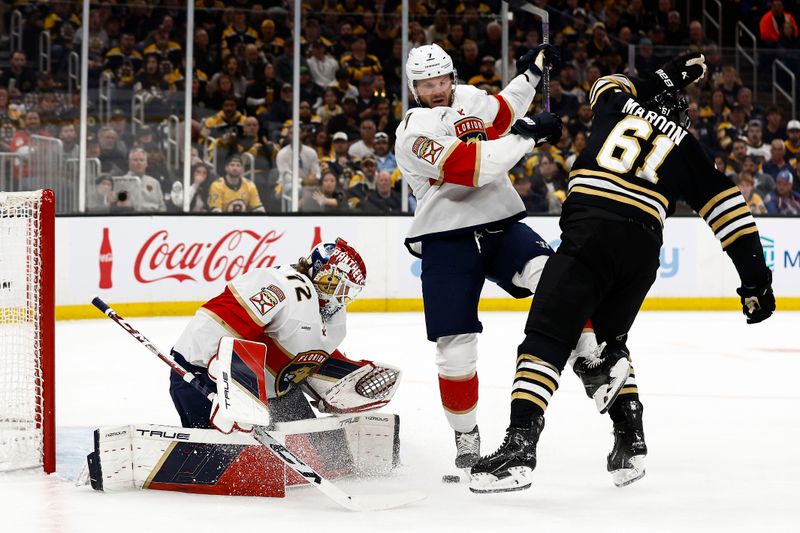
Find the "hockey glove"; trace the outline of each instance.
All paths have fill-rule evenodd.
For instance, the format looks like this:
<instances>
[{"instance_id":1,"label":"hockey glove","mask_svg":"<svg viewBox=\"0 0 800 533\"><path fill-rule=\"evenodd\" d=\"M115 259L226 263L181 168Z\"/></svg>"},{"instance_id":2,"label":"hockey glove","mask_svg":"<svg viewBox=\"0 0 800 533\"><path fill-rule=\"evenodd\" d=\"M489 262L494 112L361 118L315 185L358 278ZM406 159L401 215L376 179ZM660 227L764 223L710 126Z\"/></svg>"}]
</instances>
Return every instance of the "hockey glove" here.
<instances>
[{"instance_id":1,"label":"hockey glove","mask_svg":"<svg viewBox=\"0 0 800 533\"><path fill-rule=\"evenodd\" d=\"M743 308L743 313L747 318L747 323L752 324L760 322L770 317L776 308L776 303L770 280L766 284L759 287L752 287L744 286L737 289Z\"/></svg>"},{"instance_id":2,"label":"hockey glove","mask_svg":"<svg viewBox=\"0 0 800 533\"><path fill-rule=\"evenodd\" d=\"M541 78L545 66L556 70L560 65L560 54L557 47L550 44L542 44L537 47L530 50L516 61L517 75L524 74L530 70L533 74Z\"/></svg>"},{"instance_id":3,"label":"hockey glove","mask_svg":"<svg viewBox=\"0 0 800 533\"><path fill-rule=\"evenodd\" d=\"M662 90L680 90L697 81L705 75L707 68L704 55L698 52L694 52L679 56L665 64L653 74L653 79L662 86Z\"/></svg>"},{"instance_id":4,"label":"hockey glove","mask_svg":"<svg viewBox=\"0 0 800 533\"><path fill-rule=\"evenodd\" d=\"M552 113L547 112L531 117L524 117L517 120L510 129L511 133L535 140L537 145L546 142L553 144L557 143L561 136L563 123L559 117Z\"/></svg>"}]
</instances>

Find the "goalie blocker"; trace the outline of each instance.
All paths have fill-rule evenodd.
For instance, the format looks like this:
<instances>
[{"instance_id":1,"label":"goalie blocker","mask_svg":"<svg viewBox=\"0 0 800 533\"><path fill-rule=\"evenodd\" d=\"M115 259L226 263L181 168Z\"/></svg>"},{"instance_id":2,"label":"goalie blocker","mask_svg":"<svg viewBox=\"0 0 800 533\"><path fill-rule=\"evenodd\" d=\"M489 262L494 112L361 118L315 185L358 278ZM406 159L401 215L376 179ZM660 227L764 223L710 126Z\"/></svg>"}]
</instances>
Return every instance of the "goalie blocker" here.
<instances>
[{"instance_id":1,"label":"goalie blocker","mask_svg":"<svg viewBox=\"0 0 800 533\"><path fill-rule=\"evenodd\" d=\"M96 429L94 435L95 450L87 456L87 465L80 479L90 483L95 490L112 491L135 489L165 490L206 494L284 497L286 487L306 484L305 480L290 470L266 448L247 433L237 432L227 435L214 430L151 425L128 425ZM387 475L399 464L399 417L393 414L372 413L360 415L338 416L279 423L270 431L304 461L328 478Z\"/></svg>"}]
</instances>

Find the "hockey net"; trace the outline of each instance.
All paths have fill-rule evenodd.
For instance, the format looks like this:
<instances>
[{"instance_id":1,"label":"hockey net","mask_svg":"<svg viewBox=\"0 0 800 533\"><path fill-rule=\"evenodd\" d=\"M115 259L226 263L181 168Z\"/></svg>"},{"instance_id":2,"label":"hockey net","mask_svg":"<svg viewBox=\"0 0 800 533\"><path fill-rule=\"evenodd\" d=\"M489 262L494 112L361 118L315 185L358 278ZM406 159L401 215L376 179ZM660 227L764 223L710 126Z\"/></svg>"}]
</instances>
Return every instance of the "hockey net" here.
<instances>
[{"instance_id":1,"label":"hockey net","mask_svg":"<svg viewBox=\"0 0 800 533\"><path fill-rule=\"evenodd\" d=\"M55 470L54 379L54 223L55 201L51 189L27 192L0 193L0 471L40 466L48 473Z\"/></svg>"}]
</instances>

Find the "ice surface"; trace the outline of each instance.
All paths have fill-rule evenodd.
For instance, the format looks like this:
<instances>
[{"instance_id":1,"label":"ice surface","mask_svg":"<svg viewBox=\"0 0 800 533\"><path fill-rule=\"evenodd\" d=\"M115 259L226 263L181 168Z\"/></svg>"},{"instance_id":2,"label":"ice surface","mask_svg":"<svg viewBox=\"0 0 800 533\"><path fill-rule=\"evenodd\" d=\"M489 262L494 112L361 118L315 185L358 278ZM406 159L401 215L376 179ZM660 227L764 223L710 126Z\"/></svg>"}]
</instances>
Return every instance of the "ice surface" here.
<instances>
[{"instance_id":1,"label":"ice surface","mask_svg":"<svg viewBox=\"0 0 800 533\"><path fill-rule=\"evenodd\" d=\"M135 423L178 424L167 391L167 367L108 319L62 322L57 325L57 378L58 474L49 477L35 470L0 475L0 532L115 533L131 531L161 532L252 531L398 532L417 531L601 532L606 531L800 531L800 387L800 313L780 312L763 324L748 327L739 313L647 313L642 313L633 329L629 343L645 410L644 419L649 452L646 477L623 490L613 486L604 462L612 442L610 419L599 415L571 371L567 371L547 413L547 424L539 446L539 462L531 490L503 495L473 495L464 484L442 484L441 475L455 472L453 436L440 409L432 344L426 341L422 314L351 314L345 350L351 357L374 359L400 366L404 371L403 383L388 410L401 414L402 468L391 478L369 481L338 481L347 492L364 494L418 489L430 494L426 500L403 509L363 515L343 511L311 488L292 489L285 499L221 497L148 491L105 494L71 483L91 445L91 429L97 425ZM484 452L492 452L501 440L508 417L508 397L513 374L514 356L526 315L518 313L483 313L484 332L480 337L480 423ZM131 319L132 323L166 351L189 318Z\"/></svg>"}]
</instances>

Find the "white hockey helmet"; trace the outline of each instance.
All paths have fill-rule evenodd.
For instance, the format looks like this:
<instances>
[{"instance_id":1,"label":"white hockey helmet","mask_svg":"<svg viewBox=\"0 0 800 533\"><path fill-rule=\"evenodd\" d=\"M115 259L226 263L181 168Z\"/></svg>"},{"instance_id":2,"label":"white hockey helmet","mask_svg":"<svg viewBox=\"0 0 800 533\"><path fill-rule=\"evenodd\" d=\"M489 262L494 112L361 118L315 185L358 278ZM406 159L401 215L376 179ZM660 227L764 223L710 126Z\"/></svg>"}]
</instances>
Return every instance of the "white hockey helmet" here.
<instances>
[{"instance_id":1,"label":"white hockey helmet","mask_svg":"<svg viewBox=\"0 0 800 533\"><path fill-rule=\"evenodd\" d=\"M447 52L437 44L418 46L410 50L408 56L406 64L406 71L408 87L417 102L420 103L416 89L415 82L420 80L432 78L448 74L452 76L454 95L456 84L456 71L454 67L452 59Z\"/></svg>"}]
</instances>

